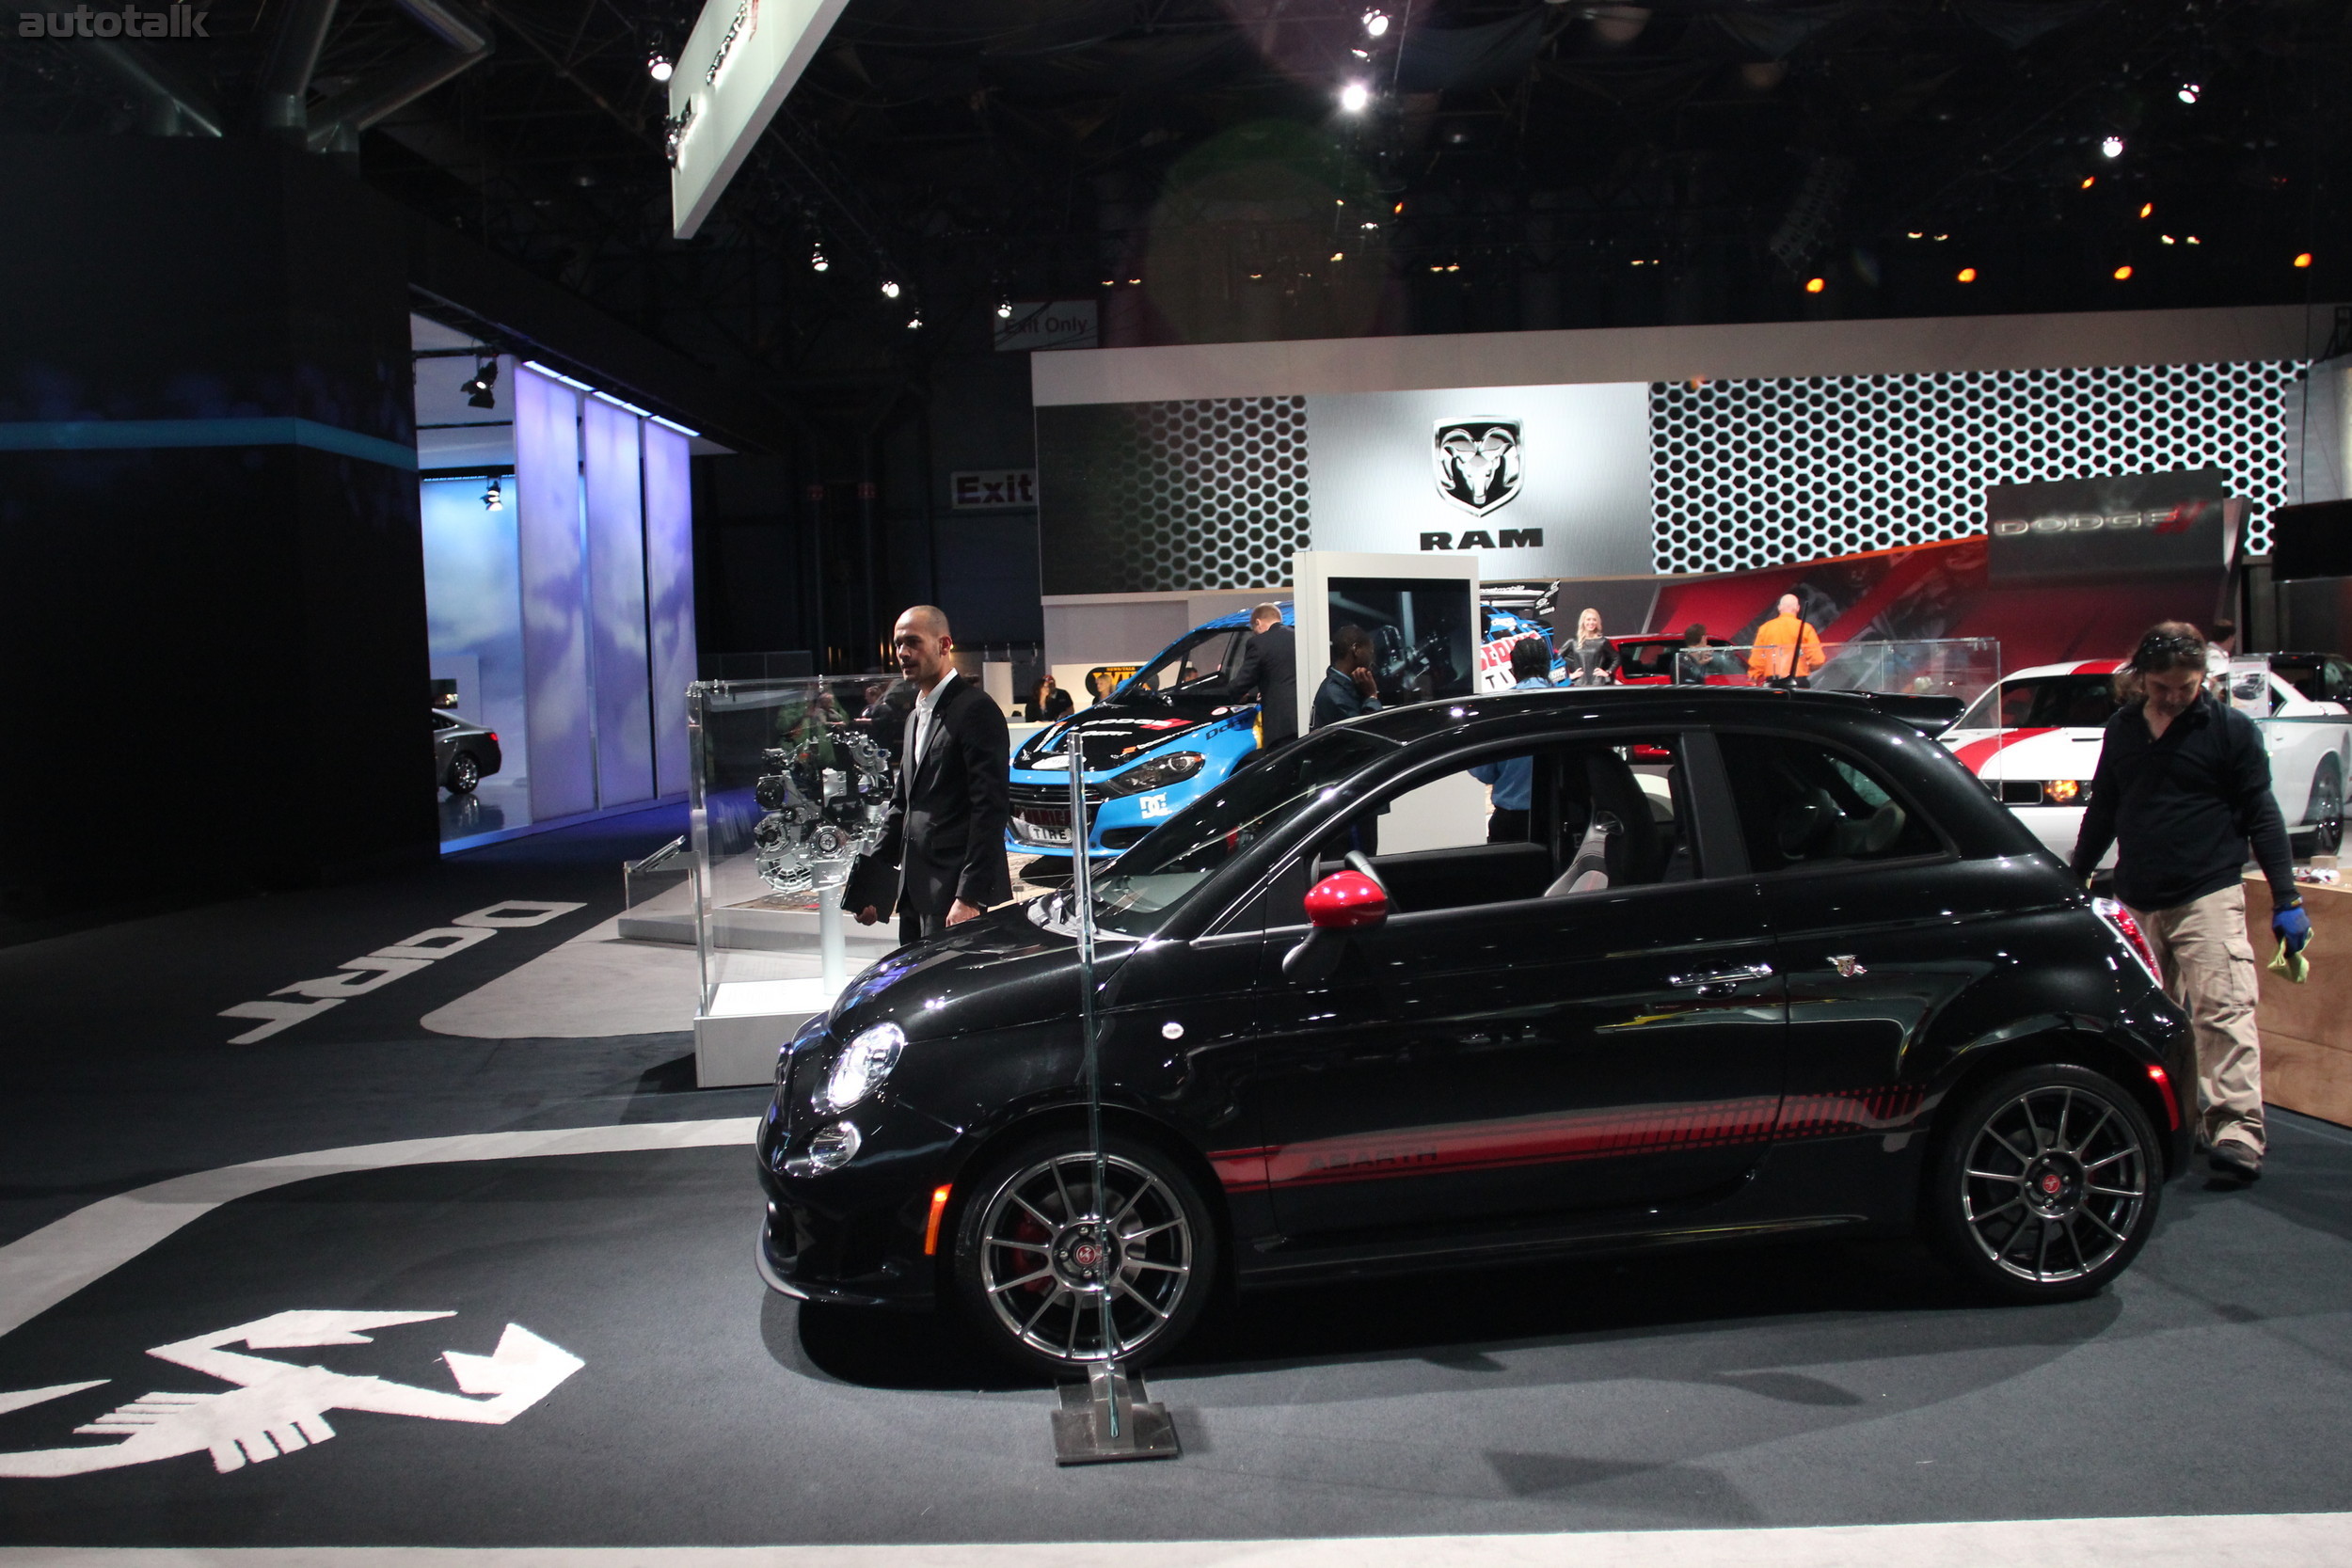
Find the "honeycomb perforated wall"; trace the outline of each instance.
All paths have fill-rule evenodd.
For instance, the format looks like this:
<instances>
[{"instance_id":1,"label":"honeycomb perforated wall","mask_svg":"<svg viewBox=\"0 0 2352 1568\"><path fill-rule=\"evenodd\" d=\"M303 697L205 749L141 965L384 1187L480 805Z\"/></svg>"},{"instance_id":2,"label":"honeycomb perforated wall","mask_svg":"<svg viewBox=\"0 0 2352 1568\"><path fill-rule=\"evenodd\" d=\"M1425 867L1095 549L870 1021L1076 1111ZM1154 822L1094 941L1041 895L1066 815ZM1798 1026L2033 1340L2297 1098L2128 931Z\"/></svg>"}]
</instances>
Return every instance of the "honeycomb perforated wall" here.
<instances>
[{"instance_id":1,"label":"honeycomb perforated wall","mask_svg":"<svg viewBox=\"0 0 2352 1568\"><path fill-rule=\"evenodd\" d=\"M2269 511L2290 499L2281 400L2301 368L2289 360L2217 364L2120 367L1653 384L1650 395L1655 565L1660 572L1708 572L1779 564L1972 534L1983 531L1983 494L1991 483L2217 467L2251 506L2251 549L2267 549Z\"/></svg>"},{"instance_id":2,"label":"honeycomb perforated wall","mask_svg":"<svg viewBox=\"0 0 2352 1568\"><path fill-rule=\"evenodd\" d=\"M1308 431L1305 398L1289 396L1044 408L1039 411L1042 575L1045 593L1158 592L1250 588L1288 580L1292 553L1309 547Z\"/></svg>"}]
</instances>

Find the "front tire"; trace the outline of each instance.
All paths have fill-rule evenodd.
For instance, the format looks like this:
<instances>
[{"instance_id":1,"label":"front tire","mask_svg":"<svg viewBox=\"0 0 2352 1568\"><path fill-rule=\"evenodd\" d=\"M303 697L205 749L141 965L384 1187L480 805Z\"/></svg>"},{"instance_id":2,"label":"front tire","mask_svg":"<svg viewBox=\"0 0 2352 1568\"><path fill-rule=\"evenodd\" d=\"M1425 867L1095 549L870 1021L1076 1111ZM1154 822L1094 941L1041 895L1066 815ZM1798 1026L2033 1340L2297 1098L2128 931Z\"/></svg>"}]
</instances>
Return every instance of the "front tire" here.
<instances>
[{"instance_id":1,"label":"front tire","mask_svg":"<svg viewBox=\"0 0 2352 1568\"><path fill-rule=\"evenodd\" d=\"M2018 1302L2065 1301L2093 1295L2126 1268L2153 1229L2163 1170L2153 1126L2128 1091L2103 1074L2071 1064L2039 1064L2001 1075L1965 1097L1949 1116L1931 1155L1923 1197L1927 1236L1947 1263L1974 1285L1998 1297Z\"/></svg>"},{"instance_id":2,"label":"front tire","mask_svg":"<svg viewBox=\"0 0 2352 1568\"><path fill-rule=\"evenodd\" d=\"M453 757L445 781L446 787L453 794L463 795L473 791L479 784L482 775L479 762L470 752L459 752Z\"/></svg>"},{"instance_id":3,"label":"front tire","mask_svg":"<svg viewBox=\"0 0 2352 1568\"><path fill-rule=\"evenodd\" d=\"M1174 1159L1151 1144L1113 1134L1104 1136L1106 1205L1094 1201L1093 1156L1082 1129L1041 1133L991 1160L970 1183L956 1228L952 1291L962 1318L991 1349L1032 1370L1066 1377L1111 1355L1129 1367L1145 1365L1174 1348L1197 1323L1218 1277L1218 1233L1196 1185ZM1110 1332L1106 1341L1101 1309L1106 1293L1110 1302Z\"/></svg>"}]
</instances>

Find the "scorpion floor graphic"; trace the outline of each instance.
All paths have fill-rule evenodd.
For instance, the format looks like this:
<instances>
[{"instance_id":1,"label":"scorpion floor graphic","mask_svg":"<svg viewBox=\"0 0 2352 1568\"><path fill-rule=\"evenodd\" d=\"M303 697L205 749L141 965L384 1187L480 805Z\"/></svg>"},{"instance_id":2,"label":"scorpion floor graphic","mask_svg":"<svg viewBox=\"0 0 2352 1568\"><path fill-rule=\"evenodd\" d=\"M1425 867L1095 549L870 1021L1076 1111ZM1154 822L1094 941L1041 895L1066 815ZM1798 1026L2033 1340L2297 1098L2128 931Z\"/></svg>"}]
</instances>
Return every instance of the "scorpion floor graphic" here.
<instances>
[{"instance_id":1,"label":"scorpion floor graphic","mask_svg":"<svg viewBox=\"0 0 2352 1568\"><path fill-rule=\"evenodd\" d=\"M325 1418L329 1410L348 1410L501 1426L532 1406L584 1365L578 1357L512 1323L488 1356L446 1350L442 1357L462 1393L453 1393L229 1350L240 1342L252 1352L370 1343L369 1330L453 1317L451 1311L376 1312L291 1310L203 1336L153 1348L148 1354L235 1386L222 1392L149 1392L74 1430L75 1434L121 1441L0 1453L0 1478L60 1478L207 1451L223 1473L316 1445L337 1435ZM0 1414L100 1386L102 1380L0 1393Z\"/></svg>"}]
</instances>

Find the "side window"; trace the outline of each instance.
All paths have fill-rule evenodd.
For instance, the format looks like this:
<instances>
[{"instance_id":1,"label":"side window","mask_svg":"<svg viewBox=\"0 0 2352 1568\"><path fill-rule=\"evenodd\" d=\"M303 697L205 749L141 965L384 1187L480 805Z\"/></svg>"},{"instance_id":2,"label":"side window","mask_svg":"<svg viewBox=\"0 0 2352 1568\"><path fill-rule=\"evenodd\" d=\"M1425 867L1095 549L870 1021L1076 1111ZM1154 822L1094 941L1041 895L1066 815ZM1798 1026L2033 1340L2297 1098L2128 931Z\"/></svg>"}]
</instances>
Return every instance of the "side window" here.
<instances>
[{"instance_id":1,"label":"side window","mask_svg":"<svg viewBox=\"0 0 2352 1568\"><path fill-rule=\"evenodd\" d=\"M1351 849L1366 854L1389 890L1394 913L1414 914L1543 898L1569 897L1696 877L1677 737L1662 736L1644 740L1565 743L1485 757L1476 766L1399 791L1359 813L1313 849L1313 873L1299 869L1298 895L1315 879L1341 868ZM1296 923L1295 913L1275 923Z\"/></svg>"},{"instance_id":2,"label":"side window","mask_svg":"<svg viewBox=\"0 0 2352 1568\"><path fill-rule=\"evenodd\" d=\"M1890 790L1875 772L1858 761L1808 738L1731 733L1719 736L1752 865L1760 873L1797 865L1888 860L1938 853L1944 846L1931 827Z\"/></svg>"},{"instance_id":3,"label":"side window","mask_svg":"<svg viewBox=\"0 0 2352 1568\"><path fill-rule=\"evenodd\" d=\"M1176 683L1181 687L1222 674L1238 633L1221 632L1198 643L1185 654Z\"/></svg>"},{"instance_id":4,"label":"side window","mask_svg":"<svg viewBox=\"0 0 2352 1568\"><path fill-rule=\"evenodd\" d=\"M443 714L437 713L432 716L434 727L437 731L444 731L456 727L456 721Z\"/></svg>"},{"instance_id":5,"label":"side window","mask_svg":"<svg viewBox=\"0 0 2352 1568\"><path fill-rule=\"evenodd\" d=\"M2331 657L2327 660L2324 689L2326 700L2342 704L2352 705L2352 666L2342 659Z\"/></svg>"}]
</instances>

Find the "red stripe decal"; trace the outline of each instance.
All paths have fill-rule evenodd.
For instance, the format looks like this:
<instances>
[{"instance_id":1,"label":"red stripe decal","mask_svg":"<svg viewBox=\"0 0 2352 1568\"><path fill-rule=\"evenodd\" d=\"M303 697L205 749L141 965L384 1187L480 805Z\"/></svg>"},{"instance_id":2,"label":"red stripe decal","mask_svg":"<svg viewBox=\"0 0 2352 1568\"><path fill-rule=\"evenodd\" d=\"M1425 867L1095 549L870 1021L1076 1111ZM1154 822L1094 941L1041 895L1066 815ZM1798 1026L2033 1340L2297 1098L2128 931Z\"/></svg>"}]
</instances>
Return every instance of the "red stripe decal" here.
<instances>
[{"instance_id":1,"label":"red stripe decal","mask_svg":"<svg viewBox=\"0 0 2352 1568\"><path fill-rule=\"evenodd\" d=\"M1404 1129L1379 1134L1314 1140L1290 1146L1211 1152L1207 1158L1229 1192L1386 1179L1406 1174L1445 1174L1622 1156L1889 1131L1911 1122L1924 1100L1924 1089L1897 1085L1777 1098L1768 1096L1666 1106L1636 1106L1615 1111Z\"/></svg>"},{"instance_id":2,"label":"red stripe decal","mask_svg":"<svg viewBox=\"0 0 2352 1568\"><path fill-rule=\"evenodd\" d=\"M2055 732L2054 726L2006 731L1996 736L1966 743L1954 751L1954 756L1974 773L1980 773L1982 766L1999 752L2010 745Z\"/></svg>"},{"instance_id":3,"label":"red stripe decal","mask_svg":"<svg viewBox=\"0 0 2352 1568\"><path fill-rule=\"evenodd\" d=\"M2116 659L2086 661L2076 664L2072 673L2075 674L2111 674L2124 664L2125 660Z\"/></svg>"}]
</instances>

